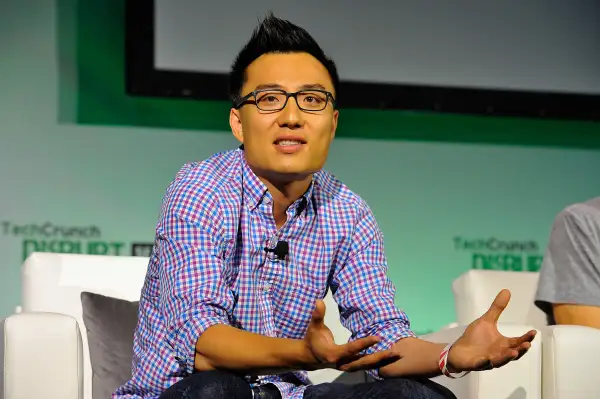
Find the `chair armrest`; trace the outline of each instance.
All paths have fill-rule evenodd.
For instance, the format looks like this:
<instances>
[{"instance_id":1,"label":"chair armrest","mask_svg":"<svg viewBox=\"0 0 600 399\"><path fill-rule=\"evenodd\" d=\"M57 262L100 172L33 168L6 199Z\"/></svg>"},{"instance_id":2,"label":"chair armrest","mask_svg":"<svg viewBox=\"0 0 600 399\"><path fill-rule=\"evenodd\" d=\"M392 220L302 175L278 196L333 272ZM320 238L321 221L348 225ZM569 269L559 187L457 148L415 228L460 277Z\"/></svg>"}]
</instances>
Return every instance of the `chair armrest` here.
<instances>
[{"instance_id":1,"label":"chair armrest","mask_svg":"<svg viewBox=\"0 0 600 399\"><path fill-rule=\"evenodd\" d=\"M549 326L544 329L543 344L543 399L600 398L600 385L597 380L598 376L598 360L600 356L600 330L589 327L565 325Z\"/></svg>"},{"instance_id":2,"label":"chair armrest","mask_svg":"<svg viewBox=\"0 0 600 399\"><path fill-rule=\"evenodd\" d=\"M531 349L519 360L508 364L501 368L479 372L472 372L461 379L451 379L444 376L435 377L432 380L448 388L460 399L515 399L519 398L540 399L542 391L541 373L542 357L542 345L541 334L538 330L538 335L532 343ZM453 342L463 334L466 326L458 326L438 331L418 338L438 343L448 343ZM506 324L499 324L498 329L504 336L519 336L534 328L530 326Z\"/></svg>"},{"instance_id":3,"label":"chair armrest","mask_svg":"<svg viewBox=\"0 0 600 399\"><path fill-rule=\"evenodd\" d=\"M4 399L58 398L65 399L83 399L83 383L82 344L80 332L76 320L69 316L53 313L31 313L13 314L2 321L2 330L3 358L4 362L3 379L3 384Z\"/></svg>"}]
</instances>

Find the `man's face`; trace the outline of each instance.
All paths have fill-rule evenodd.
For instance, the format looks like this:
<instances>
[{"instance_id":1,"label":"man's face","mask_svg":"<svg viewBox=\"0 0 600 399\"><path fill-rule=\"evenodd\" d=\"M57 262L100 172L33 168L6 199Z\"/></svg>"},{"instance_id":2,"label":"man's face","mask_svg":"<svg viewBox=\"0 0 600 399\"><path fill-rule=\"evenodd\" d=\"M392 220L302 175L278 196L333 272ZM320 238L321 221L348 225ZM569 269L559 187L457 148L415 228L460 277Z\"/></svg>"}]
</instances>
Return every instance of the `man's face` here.
<instances>
[{"instance_id":1,"label":"man's face","mask_svg":"<svg viewBox=\"0 0 600 399\"><path fill-rule=\"evenodd\" d=\"M330 144L334 136L337 125L338 111L334 109L330 98L325 109L320 111L308 112L300 110L294 98L290 97L284 109L280 111L261 111L252 103L243 105L240 109L231 109L230 120L232 130L237 139L244 144L245 154L249 164L258 176L274 180L273 183L301 180L321 169L326 161ZM314 57L306 53L286 53L284 54L265 54L255 60L246 70L246 80L241 93L242 97L257 89L271 88L294 92L308 88L319 88L335 95L332 81L326 68ZM297 99L303 104L309 104L315 100L311 98ZM274 98L264 100L274 103Z\"/></svg>"}]
</instances>

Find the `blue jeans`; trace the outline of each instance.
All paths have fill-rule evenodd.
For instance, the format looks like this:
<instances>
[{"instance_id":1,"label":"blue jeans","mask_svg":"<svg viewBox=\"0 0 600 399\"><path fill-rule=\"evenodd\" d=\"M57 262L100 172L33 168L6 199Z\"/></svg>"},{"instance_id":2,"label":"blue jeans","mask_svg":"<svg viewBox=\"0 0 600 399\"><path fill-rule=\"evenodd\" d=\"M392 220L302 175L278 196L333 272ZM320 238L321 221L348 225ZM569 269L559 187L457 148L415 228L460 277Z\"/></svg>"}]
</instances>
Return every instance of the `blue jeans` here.
<instances>
[{"instance_id":1,"label":"blue jeans","mask_svg":"<svg viewBox=\"0 0 600 399\"><path fill-rule=\"evenodd\" d=\"M457 399L454 395L446 388L427 379L419 379L397 378L350 385L338 383L326 383L307 387L303 399L435 399ZM253 392L246 380L234 374L222 371L208 371L194 374L180 381L169 388L160 397L160 399L279 399L282 398L273 384L260 387Z\"/></svg>"},{"instance_id":2,"label":"blue jeans","mask_svg":"<svg viewBox=\"0 0 600 399\"><path fill-rule=\"evenodd\" d=\"M188 377L181 380L162 393L159 399L280 399L281 395L275 386L271 385L255 388L254 393L248 382L243 378L232 373L217 370L195 373Z\"/></svg>"},{"instance_id":3,"label":"blue jeans","mask_svg":"<svg viewBox=\"0 0 600 399\"><path fill-rule=\"evenodd\" d=\"M394 378L381 381L375 381L351 385L339 383L328 383L320 384L308 387L304 395L304 399L394 399L456 399L455 395L448 389L426 378L419 379L407 378Z\"/></svg>"}]
</instances>

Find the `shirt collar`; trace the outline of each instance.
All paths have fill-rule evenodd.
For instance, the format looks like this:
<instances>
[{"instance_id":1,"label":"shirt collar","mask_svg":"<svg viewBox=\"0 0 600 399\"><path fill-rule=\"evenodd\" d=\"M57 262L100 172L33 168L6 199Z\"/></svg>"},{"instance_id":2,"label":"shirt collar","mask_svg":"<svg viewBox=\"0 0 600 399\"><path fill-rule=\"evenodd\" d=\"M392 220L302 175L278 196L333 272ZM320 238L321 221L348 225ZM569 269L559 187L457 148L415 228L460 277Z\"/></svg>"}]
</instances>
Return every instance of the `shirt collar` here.
<instances>
[{"instance_id":1,"label":"shirt collar","mask_svg":"<svg viewBox=\"0 0 600 399\"><path fill-rule=\"evenodd\" d=\"M245 199L244 201L248 206L250 210L254 210L263 200L265 196L271 197L266 186L255 174L247 163L243 150L241 155L242 159L243 189Z\"/></svg>"}]
</instances>

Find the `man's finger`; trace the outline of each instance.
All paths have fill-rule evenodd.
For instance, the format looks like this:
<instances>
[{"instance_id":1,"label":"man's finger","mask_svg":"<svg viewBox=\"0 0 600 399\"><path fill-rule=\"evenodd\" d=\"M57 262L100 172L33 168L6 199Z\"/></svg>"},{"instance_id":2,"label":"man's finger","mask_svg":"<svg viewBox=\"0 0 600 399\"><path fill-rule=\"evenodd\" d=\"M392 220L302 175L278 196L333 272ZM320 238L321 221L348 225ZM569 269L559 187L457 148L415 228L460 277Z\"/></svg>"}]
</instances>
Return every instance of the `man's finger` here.
<instances>
[{"instance_id":1,"label":"man's finger","mask_svg":"<svg viewBox=\"0 0 600 399\"><path fill-rule=\"evenodd\" d=\"M495 299L488 310L483 316L485 318L495 323L497 322L501 314L507 306L510 300L511 294L509 290L505 289L499 292Z\"/></svg>"},{"instance_id":2,"label":"man's finger","mask_svg":"<svg viewBox=\"0 0 600 399\"><path fill-rule=\"evenodd\" d=\"M511 347L515 347L521 345L522 343L529 342L533 341L536 335L536 330L530 330L530 331L520 337L510 338L509 340L509 344Z\"/></svg>"},{"instance_id":3,"label":"man's finger","mask_svg":"<svg viewBox=\"0 0 600 399\"><path fill-rule=\"evenodd\" d=\"M368 336L370 337L365 337L348 343L340 346L343 348L342 356L346 357L350 357L355 355L364 350L380 342L380 338L373 336Z\"/></svg>"},{"instance_id":4,"label":"man's finger","mask_svg":"<svg viewBox=\"0 0 600 399\"><path fill-rule=\"evenodd\" d=\"M507 349L507 350L502 353L502 354L495 356L490 359L490 361L494 368L498 368L501 367L514 360L518 357L519 353L519 352L513 349Z\"/></svg>"},{"instance_id":5,"label":"man's finger","mask_svg":"<svg viewBox=\"0 0 600 399\"><path fill-rule=\"evenodd\" d=\"M513 357L505 357L503 358L498 358L492 361L493 367L491 368L499 368L504 366L514 359Z\"/></svg>"},{"instance_id":6,"label":"man's finger","mask_svg":"<svg viewBox=\"0 0 600 399\"><path fill-rule=\"evenodd\" d=\"M482 371L489 370L493 369L493 365L490 359L484 359L477 361L475 364L475 370L478 371Z\"/></svg>"},{"instance_id":7,"label":"man's finger","mask_svg":"<svg viewBox=\"0 0 600 399\"><path fill-rule=\"evenodd\" d=\"M518 349L519 354L515 360L519 360L520 358L526 354L531 347L531 344L525 343Z\"/></svg>"},{"instance_id":8,"label":"man's finger","mask_svg":"<svg viewBox=\"0 0 600 399\"><path fill-rule=\"evenodd\" d=\"M338 369L342 371L349 372L383 367L396 361L401 357L396 353L390 350L386 350L361 357L357 360L347 361L350 359L342 359L342 361L338 363Z\"/></svg>"},{"instance_id":9,"label":"man's finger","mask_svg":"<svg viewBox=\"0 0 600 399\"><path fill-rule=\"evenodd\" d=\"M324 301L320 300L316 300L315 307L313 311L312 316L311 322L318 324L323 324L324 322L325 313L326 309Z\"/></svg>"},{"instance_id":10,"label":"man's finger","mask_svg":"<svg viewBox=\"0 0 600 399\"><path fill-rule=\"evenodd\" d=\"M495 368L503 366L512 361L520 359L531 347L531 342L524 342L516 347L507 348L500 354L489 359Z\"/></svg>"}]
</instances>

